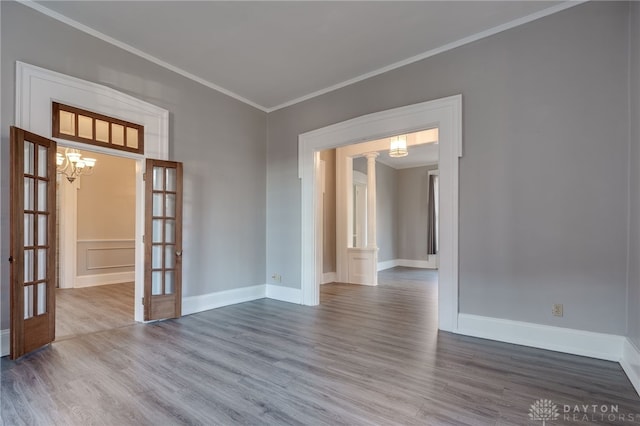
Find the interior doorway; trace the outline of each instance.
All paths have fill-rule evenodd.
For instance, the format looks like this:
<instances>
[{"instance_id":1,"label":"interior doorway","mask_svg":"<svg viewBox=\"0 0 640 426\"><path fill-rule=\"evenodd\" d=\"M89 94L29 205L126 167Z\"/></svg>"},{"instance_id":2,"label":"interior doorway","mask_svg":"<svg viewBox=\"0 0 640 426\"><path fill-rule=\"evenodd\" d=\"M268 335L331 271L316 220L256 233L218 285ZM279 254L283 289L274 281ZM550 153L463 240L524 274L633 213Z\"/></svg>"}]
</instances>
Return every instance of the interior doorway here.
<instances>
[{"instance_id":1,"label":"interior doorway","mask_svg":"<svg viewBox=\"0 0 640 426\"><path fill-rule=\"evenodd\" d=\"M454 331L458 330L458 230L459 208L458 204L459 184L458 178L459 160L462 155L462 95L448 97L369 114L314 130L299 135L299 176L301 180L301 245L302 260L301 277L302 303L306 305L317 305L320 301L320 286L316 279L319 266L316 262L318 231L316 224L316 177L320 152L327 149L343 147L364 140L371 140L409 132L437 127L439 131L439 180L440 190L446 197L440 196L439 235L438 324L439 330ZM342 168L337 164L338 171Z\"/></svg>"},{"instance_id":2,"label":"interior doorway","mask_svg":"<svg viewBox=\"0 0 640 426\"><path fill-rule=\"evenodd\" d=\"M144 267L136 262L135 242L136 226L136 161L113 153L102 153L84 150L75 150L84 158L92 158L97 161L90 173L70 178L61 173L57 173L57 224L58 228L56 282L56 340L122 327L135 323L134 306L135 280L136 269ZM58 153L64 156L69 147L59 146Z\"/></svg>"},{"instance_id":3,"label":"interior doorway","mask_svg":"<svg viewBox=\"0 0 640 426\"><path fill-rule=\"evenodd\" d=\"M323 196L333 198L336 206L332 212L318 210L318 226L322 225L320 235L337 234L337 238L330 242L323 238L317 240L325 247L319 247L317 253L329 253L328 246L333 244L334 256L332 261L323 261L324 275L333 274L337 279L320 283L336 282L377 286L379 272L397 267L437 270L438 210L438 128L431 128L333 149L320 152L320 171L316 187L321 189ZM399 139L407 143L402 155L392 155L390 148L393 141ZM334 221L326 221L327 214L333 214ZM377 251L376 256L368 256L372 250ZM326 172L326 168L334 171L334 176ZM334 269L326 270L329 265L334 265Z\"/></svg>"}]
</instances>

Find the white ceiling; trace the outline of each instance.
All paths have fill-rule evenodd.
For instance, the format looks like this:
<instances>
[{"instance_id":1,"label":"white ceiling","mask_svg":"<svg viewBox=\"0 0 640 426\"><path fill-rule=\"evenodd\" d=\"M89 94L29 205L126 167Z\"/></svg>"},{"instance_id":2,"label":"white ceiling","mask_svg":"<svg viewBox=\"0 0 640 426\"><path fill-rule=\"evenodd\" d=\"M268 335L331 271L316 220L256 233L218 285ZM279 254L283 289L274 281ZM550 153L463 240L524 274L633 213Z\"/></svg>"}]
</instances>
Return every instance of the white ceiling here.
<instances>
[{"instance_id":1,"label":"white ceiling","mask_svg":"<svg viewBox=\"0 0 640 426\"><path fill-rule=\"evenodd\" d=\"M560 10L577 3L537 1L411 1L301 2L238 1L232 2L192 1L41 1L30 6L144 56L207 85L267 111L273 110L431 55Z\"/></svg>"}]
</instances>

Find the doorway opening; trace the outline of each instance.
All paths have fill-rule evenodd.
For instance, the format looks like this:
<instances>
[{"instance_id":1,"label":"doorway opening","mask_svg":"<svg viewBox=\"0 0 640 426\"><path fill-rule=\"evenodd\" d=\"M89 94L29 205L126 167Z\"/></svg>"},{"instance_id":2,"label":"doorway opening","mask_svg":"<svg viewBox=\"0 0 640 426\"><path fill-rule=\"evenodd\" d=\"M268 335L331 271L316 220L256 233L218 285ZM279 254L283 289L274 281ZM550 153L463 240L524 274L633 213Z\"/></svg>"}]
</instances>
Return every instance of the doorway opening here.
<instances>
[{"instance_id":1,"label":"doorway opening","mask_svg":"<svg viewBox=\"0 0 640 426\"><path fill-rule=\"evenodd\" d=\"M117 155L118 151L111 154L80 150L81 157L91 157L97 160L96 166L90 174L80 176L71 181L63 174L57 174L57 228L56 303L56 341L80 335L122 327L135 323L134 307L135 277L136 269L144 267L136 262L135 242L136 224L136 160ZM59 145L58 151L64 155L65 146Z\"/></svg>"},{"instance_id":2,"label":"doorway opening","mask_svg":"<svg viewBox=\"0 0 640 426\"><path fill-rule=\"evenodd\" d=\"M439 184L441 194L439 198L439 233L438 262L439 269L438 290L438 329L448 331L456 331L458 327L458 202L459 187L458 180L459 159L462 155L462 95L449 97L365 115L299 135L299 175L302 187L301 208L301 246L302 260L301 277L302 303L308 305L319 305L320 286L318 278L321 269L316 256L319 230L317 226L317 191L316 176L319 172L319 154L322 150L345 147L358 142L378 139L425 129L437 128L439 133ZM338 174L342 167L337 164Z\"/></svg>"},{"instance_id":3,"label":"doorway opening","mask_svg":"<svg viewBox=\"0 0 640 426\"><path fill-rule=\"evenodd\" d=\"M401 135L408 145L408 155L400 157L391 156L389 146L396 136L320 151L321 172L316 178L321 180L315 187L322 189L318 194L318 202L325 207L318 210L321 239L317 241L323 271L321 284L336 282L366 285L378 285L379 271L386 271L384 282L393 281L394 267L430 270L429 274L421 274L416 270L414 282L425 276L425 282L437 288L438 254L437 250L438 228L438 128L433 128ZM326 235L339 235L332 240L326 239ZM331 211L329 206L338 206Z\"/></svg>"}]
</instances>

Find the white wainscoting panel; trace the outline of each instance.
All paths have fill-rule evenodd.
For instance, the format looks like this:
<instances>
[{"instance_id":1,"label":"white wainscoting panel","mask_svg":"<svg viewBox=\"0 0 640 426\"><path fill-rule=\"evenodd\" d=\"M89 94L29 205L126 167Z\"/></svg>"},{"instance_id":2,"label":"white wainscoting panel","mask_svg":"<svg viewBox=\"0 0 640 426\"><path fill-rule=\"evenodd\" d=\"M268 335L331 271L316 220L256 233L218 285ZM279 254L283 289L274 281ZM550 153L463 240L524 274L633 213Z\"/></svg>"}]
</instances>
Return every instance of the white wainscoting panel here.
<instances>
[{"instance_id":1,"label":"white wainscoting panel","mask_svg":"<svg viewBox=\"0 0 640 426\"><path fill-rule=\"evenodd\" d=\"M292 303L298 304L302 304L302 294L301 289L287 287L270 284L266 284L266 297L272 299Z\"/></svg>"},{"instance_id":2,"label":"white wainscoting panel","mask_svg":"<svg viewBox=\"0 0 640 426\"><path fill-rule=\"evenodd\" d=\"M621 360L626 338L622 336L530 323L460 313L458 320L458 328L455 332L460 334L538 348L618 362Z\"/></svg>"},{"instance_id":3,"label":"white wainscoting panel","mask_svg":"<svg viewBox=\"0 0 640 426\"><path fill-rule=\"evenodd\" d=\"M77 240L77 276L88 275L108 274L116 272L124 272L133 271L135 266L135 239L93 239L89 240Z\"/></svg>"},{"instance_id":4,"label":"white wainscoting panel","mask_svg":"<svg viewBox=\"0 0 640 426\"><path fill-rule=\"evenodd\" d=\"M187 315L221 307L249 301L265 298L266 294L265 284L228 290L210 293L203 295L183 297L182 304L182 314Z\"/></svg>"}]
</instances>

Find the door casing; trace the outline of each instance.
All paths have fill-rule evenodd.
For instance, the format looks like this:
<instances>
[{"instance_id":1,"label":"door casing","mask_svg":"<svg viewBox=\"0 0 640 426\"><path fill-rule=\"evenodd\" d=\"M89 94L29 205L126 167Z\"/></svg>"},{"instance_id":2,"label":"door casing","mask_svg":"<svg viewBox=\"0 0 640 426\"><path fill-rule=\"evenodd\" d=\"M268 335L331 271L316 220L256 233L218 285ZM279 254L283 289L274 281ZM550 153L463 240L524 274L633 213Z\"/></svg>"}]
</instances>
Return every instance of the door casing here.
<instances>
[{"instance_id":1,"label":"door casing","mask_svg":"<svg viewBox=\"0 0 640 426\"><path fill-rule=\"evenodd\" d=\"M108 87L17 61L16 66L16 80L15 125L28 131L48 137L51 133L51 102L55 101L141 124L145 127L145 155L121 152L92 145L91 150L132 159L136 161L136 201L135 250L136 254L135 291L135 321L143 322L144 316L142 301L144 290L144 247L143 243L144 225L144 163L148 157L168 161L169 145L169 114L167 110ZM85 144L51 138L61 145L80 149L87 148ZM8 353L8 349L3 346L0 350L1 354ZM0 241L7 241L6 236L0 234ZM122 111L126 111L126 117L122 115ZM188 239L183 239L183 243L187 243Z\"/></svg>"}]
</instances>

